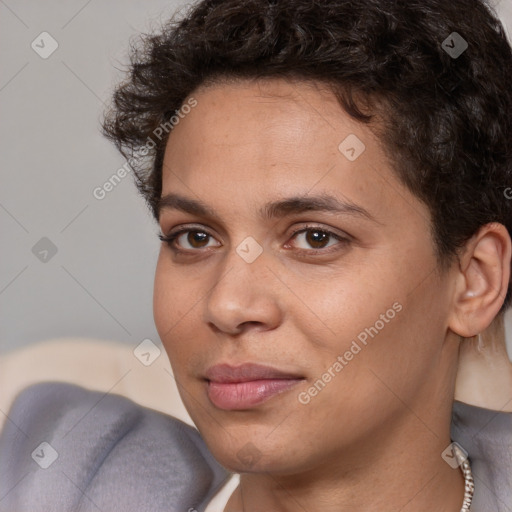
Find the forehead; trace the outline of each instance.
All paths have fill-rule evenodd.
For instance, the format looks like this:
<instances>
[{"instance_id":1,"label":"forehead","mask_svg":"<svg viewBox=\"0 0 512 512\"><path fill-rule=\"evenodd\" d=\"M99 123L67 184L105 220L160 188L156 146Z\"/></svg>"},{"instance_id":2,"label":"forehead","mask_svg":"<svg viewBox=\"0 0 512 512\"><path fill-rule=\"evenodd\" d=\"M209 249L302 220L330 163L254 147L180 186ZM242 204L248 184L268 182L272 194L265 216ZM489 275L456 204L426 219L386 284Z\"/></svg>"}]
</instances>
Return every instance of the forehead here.
<instances>
[{"instance_id":1,"label":"forehead","mask_svg":"<svg viewBox=\"0 0 512 512\"><path fill-rule=\"evenodd\" d=\"M198 104L187 117L187 123L181 123L181 128L186 124L194 124L193 130L208 143L228 148L242 144L248 148L262 139L272 142L265 150L272 151L277 144L307 142L320 133L324 136L316 141L318 152L326 151L332 152L337 149L336 141L346 132L358 130L366 137L373 135L370 130L351 118L343 112L333 92L325 86L316 82L287 81L275 79L243 80L232 82L219 82L199 89L193 94ZM170 146L175 132L180 129L177 125L169 138ZM329 131L329 139L324 138Z\"/></svg>"},{"instance_id":2,"label":"forehead","mask_svg":"<svg viewBox=\"0 0 512 512\"><path fill-rule=\"evenodd\" d=\"M379 149L377 140L370 129L349 117L340 107L333 93L316 83L292 82L275 79L253 81L222 82L198 89L192 95L198 104L174 128L169 137L165 153L164 164L177 170L191 170L200 164L205 178L224 169L238 168L239 177L245 168L258 169L258 176L262 178L286 174L288 170L309 167L312 173L317 168L325 171L341 156L339 144L348 139L357 144L356 150L361 153L364 146L365 158ZM209 163L208 168L203 167L206 159ZM236 181L236 176L232 174L231 179Z\"/></svg>"},{"instance_id":3,"label":"forehead","mask_svg":"<svg viewBox=\"0 0 512 512\"><path fill-rule=\"evenodd\" d=\"M416 200L398 181L392 171L392 167L376 136L369 127L355 120L345 113L332 92L324 86L314 83L273 80L222 82L200 88L191 95L198 103L174 128L169 137L164 158L163 175L163 194L174 192L212 202L221 209L238 204L256 203L257 198L281 197L323 193L337 194L350 202L366 205L366 209L377 217L392 208L410 209L410 203Z\"/></svg>"}]
</instances>

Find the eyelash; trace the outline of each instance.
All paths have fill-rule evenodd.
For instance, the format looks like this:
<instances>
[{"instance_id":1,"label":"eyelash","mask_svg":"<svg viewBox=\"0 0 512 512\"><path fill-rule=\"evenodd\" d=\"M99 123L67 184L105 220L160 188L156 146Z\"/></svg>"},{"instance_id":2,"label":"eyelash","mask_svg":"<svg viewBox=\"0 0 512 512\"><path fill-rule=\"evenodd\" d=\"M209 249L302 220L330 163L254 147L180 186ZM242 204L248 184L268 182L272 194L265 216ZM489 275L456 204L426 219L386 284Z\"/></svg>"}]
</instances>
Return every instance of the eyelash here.
<instances>
[{"instance_id":1,"label":"eyelash","mask_svg":"<svg viewBox=\"0 0 512 512\"><path fill-rule=\"evenodd\" d=\"M189 254L195 252L201 252L201 249L179 249L174 244L175 240L185 233L192 232L203 233L210 237L214 237L207 231L201 228L194 229L193 227L187 227L165 236L159 233L158 238L163 242L176 254ZM344 246L350 243L351 241L348 237L344 237L319 226L307 225L291 233L291 238L295 237L299 234L310 231L317 231L321 233L326 234L330 237L334 238L340 242L340 245ZM309 255L320 254L318 253L328 254L336 250L340 250L339 248L335 249L330 248L326 249L313 249L309 250L305 249L299 249L298 252Z\"/></svg>"}]
</instances>

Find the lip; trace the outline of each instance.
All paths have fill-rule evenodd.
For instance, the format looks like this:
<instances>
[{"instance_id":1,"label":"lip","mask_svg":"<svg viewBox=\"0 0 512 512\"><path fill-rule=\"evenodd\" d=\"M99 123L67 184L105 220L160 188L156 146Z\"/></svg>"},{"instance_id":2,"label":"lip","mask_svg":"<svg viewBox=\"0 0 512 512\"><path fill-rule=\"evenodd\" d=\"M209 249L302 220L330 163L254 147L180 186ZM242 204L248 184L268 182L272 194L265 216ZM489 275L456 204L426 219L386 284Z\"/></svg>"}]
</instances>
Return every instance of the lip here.
<instances>
[{"instance_id":1,"label":"lip","mask_svg":"<svg viewBox=\"0 0 512 512\"><path fill-rule=\"evenodd\" d=\"M273 367L250 363L245 363L238 366L232 366L228 364L218 364L208 369L205 373L207 394L213 405L223 410L240 410L252 408L290 389L304 380L303 376L293 373L282 371Z\"/></svg>"},{"instance_id":2,"label":"lip","mask_svg":"<svg viewBox=\"0 0 512 512\"><path fill-rule=\"evenodd\" d=\"M268 379L293 379L304 378L296 373L285 372L272 367L253 363L245 363L237 366L232 366L228 364L218 364L211 367L206 371L205 376L207 380L223 383L237 383Z\"/></svg>"}]
</instances>

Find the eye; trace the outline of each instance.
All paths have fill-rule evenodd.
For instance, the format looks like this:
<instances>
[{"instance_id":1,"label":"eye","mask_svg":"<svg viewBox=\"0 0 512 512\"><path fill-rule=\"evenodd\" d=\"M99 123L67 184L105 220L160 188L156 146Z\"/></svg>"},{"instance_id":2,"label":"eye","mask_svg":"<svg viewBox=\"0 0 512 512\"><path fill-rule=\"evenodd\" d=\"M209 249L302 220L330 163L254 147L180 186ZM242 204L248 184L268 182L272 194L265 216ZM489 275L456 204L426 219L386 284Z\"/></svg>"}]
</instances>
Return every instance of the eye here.
<instances>
[{"instance_id":1,"label":"eye","mask_svg":"<svg viewBox=\"0 0 512 512\"><path fill-rule=\"evenodd\" d=\"M340 245L344 246L350 242L349 238L342 236L327 229L317 226L307 226L299 230L297 230L292 234L292 238L302 239L304 243L313 248L314 249L309 251L307 247L298 248L303 252L311 254L314 254L318 252L326 253L331 252L331 250L327 251L324 249L333 245ZM329 240L335 242L329 245L328 244ZM337 240L339 244L335 244Z\"/></svg>"},{"instance_id":2,"label":"eye","mask_svg":"<svg viewBox=\"0 0 512 512\"><path fill-rule=\"evenodd\" d=\"M193 251L197 249L202 249L209 246L204 243L213 236L203 229L182 228L165 236L159 233L158 237L161 241L165 242L173 251L177 252ZM178 248L175 243L176 241L180 242ZM182 251L179 247L180 247L186 250ZM189 243L189 247L185 246Z\"/></svg>"}]
</instances>

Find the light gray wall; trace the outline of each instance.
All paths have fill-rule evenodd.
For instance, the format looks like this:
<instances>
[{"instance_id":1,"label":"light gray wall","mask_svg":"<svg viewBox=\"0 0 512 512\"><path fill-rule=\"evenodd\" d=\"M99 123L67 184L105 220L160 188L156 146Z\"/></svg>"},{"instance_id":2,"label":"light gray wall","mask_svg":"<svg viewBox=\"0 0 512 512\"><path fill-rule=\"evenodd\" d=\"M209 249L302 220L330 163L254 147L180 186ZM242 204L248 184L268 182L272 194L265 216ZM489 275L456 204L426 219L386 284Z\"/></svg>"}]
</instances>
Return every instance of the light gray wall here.
<instances>
[{"instance_id":1,"label":"light gray wall","mask_svg":"<svg viewBox=\"0 0 512 512\"><path fill-rule=\"evenodd\" d=\"M149 28L161 12L170 15L179 3L165 0L140 1L56 0L1 0L0 5L0 113L1 180L0 197L0 224L2 244L0 275L0 351L48 338L63 336L84 336L135 343L145 338L158 339L152 316L152 291L154 267L158 250L157 227L151 219L129 176L101 201L93 198L92 189L102 185L125 161L99 133L100 115L119 76L116 68L124 64L129 36ZM34 256L31 249L44 236L57 247L57 253L44 264ZM30 47L34 39L42 52L51 49L50 43L37 36L46 31L58 42L58 49L45 60Z\"/></svg>"},{"instance_id":2,"label":"light gray wall","mask_svg":"<svg viewBox=\"0 0 512 512\"><path fill-rule=\"evenodd\" d=\"M152 317L152 292L154 271L159 245L157 227L128 176L101 201L93 197L92 190L101 185L125 163L99 132L100 115L119 76L115 69L124 64L129 36L151 28L163 12L166 19L183 1L153 0L146 2L131 0L74 0L70 1L0 0L0 139L1 177L0 200L1 257L0 274L0 352L44 339L65 336L120 340L134 345L146 338L158 340ZM512 0L501 0L498 9L512 30ZM38 251L49 250L46 263L41 261L32 253L34 245ZM43 59L55 43L41 32L48 32L59 46L54 53ZM512 318L510 314L508 337L512 339ZM58 251L52 257L51 246Z\"/></svg>"}]
</instances>

